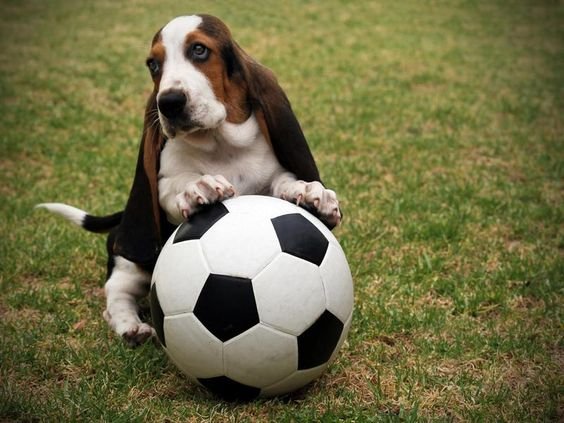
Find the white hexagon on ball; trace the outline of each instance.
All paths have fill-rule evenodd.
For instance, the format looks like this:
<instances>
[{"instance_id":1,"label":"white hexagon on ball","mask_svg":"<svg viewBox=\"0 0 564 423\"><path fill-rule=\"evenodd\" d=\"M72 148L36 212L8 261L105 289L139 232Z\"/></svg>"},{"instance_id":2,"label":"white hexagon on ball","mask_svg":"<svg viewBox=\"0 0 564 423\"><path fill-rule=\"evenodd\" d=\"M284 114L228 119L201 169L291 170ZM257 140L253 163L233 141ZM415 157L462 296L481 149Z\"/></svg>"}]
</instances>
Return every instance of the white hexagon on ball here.
<instances>
[{"instance_id":1,"label":"white hexagon on ball","mask_svg":"<svg viewBox=\"0 0 564 423\"><path fill-rule=\"evenodd\" d=\"M244 202L238 201L240 197L229 199L223 202L223 203L230 212L235 213L240 213L249 214L249 210L252 210L252 215L256 218L258 217L268 219L274 218L284 214L296 213L301 209L294 204L286 201L282 202L276 198L265 196L249 195L244 197L245 201Z\"/></svg>"},{"instance_id":2,"label":"white hexagon on ball","mask_svg":"<svg viewBox=\"0 0 564 423\"><path fill-rule=\"evenodd\" d=\"M199 294L210 272L199 242L194 240L181 242L172 248L172 236L165 246L167 254L160 256L152 276L153 283L158 280L158 293L161 307L165 315L192 312ZM182 262L182 266L177 265Z\"/></svg>"},{"instance_id":3,"label":"white hexagon on ball","mask_svg":"<svg viewBox=\"0 0 564 423\"><path fill-rule=\"evenodd\" d=\"M224 371L223 360L223 344L204 327L194 314L190 313L176 315L166 316L164 320L164 334L166 342L166 352L173 361L182 371L193 379L198 378L208 378L222 375Z\"/></svg>"},{"instance_id":4,"label":"white hexagon on ball","mask_svg":"<svg viewBox=\"0 0 564 423\"><path fill-rule=\"evenodd\" d=\"M275 259L258 275L252 280L260 320L269 325L290 334L299 335L324 312L326 303L323 284L318 267L306 261L287 254L283 252Z\"/></svg>"},{"instance_id":5,"label":"white hexagon on ball","mask_svg":"<svg viewBox=\"0 0 564 423\"><path fill-rule=\"evenodd\" d=\"M354 301L353 294L352 276L345 256L341 248L330 243L323 262L320 267L320 271L324 286L327 305L327 309L337 316L342 322L346 322L352 310Z\"/></svg>"},{"instance_id":6,"label":"white hexagon on ball","mask_svg":"<svg viewBox=\"0 0 564 423\"><path fill-rule=\"evenodd\" d=\"M284 378L297 368L298 351L296 337L259 324L224 344L224 356L225 372L227 376L241 383L261 388L274 383Z\"/></svg>"},{"instance_id":7,"label":"white hexagon on ball","mask_svg":"<svg viewBox=\"0 0 564 423\"><path fill-rule=\"evenodd\" d=\"M233 212L228 214L221 219L201 237L200 242L211 272L238 277L251 278L257 274L281 251L276 236L269 219L257 217L246 213Z\"/></svg>"}]
</instances>

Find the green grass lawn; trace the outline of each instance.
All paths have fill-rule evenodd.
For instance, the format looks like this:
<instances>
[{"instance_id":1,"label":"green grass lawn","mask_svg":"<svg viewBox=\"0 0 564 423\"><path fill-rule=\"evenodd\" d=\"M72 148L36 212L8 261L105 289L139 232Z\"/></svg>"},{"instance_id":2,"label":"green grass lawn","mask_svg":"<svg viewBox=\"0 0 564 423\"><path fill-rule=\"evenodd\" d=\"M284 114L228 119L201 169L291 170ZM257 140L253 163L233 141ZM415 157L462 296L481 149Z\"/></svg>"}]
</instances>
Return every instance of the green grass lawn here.
<instances>
[{"instance_id":1,"label":"green grass lawn","mask_svg":"<svg viewBox=\"0 0 564 423\"><path fill-rule=\"evenodd\" d=\"M564 350L563 333L564 241L564 5L560 1L504 0L398 0L301 2L297 1L239 2L0 0L0 195L0 421L379 421L543 421L564 419ZM104 237L88 234L46 213L32 210L35 203L60 200L102 215L124 207L134 170L145 100L152 87L144 62L153 34L173 16L201 11L222 17L244 49L275 72L293 104L316 157L326 184L339 194L346 219L335 232L347 254L354 277L356 306L351 331L337 361L321 379L291 397L240 404L222 403L187 382L153 343L133 350L122 345L102 319L105 257Z\"/></svg>"}]
</instances>

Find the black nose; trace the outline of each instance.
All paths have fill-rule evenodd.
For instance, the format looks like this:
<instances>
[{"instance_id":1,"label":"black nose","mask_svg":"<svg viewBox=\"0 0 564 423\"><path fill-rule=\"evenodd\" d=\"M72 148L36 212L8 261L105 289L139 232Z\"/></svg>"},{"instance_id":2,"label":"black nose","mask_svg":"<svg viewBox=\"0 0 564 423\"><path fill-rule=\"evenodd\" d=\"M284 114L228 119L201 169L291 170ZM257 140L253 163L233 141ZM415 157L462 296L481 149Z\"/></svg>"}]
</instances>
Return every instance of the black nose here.
<instances>
[{"instance_id":1,"label":"black nose","mask_svg":"<svg viewBox=\"0 0 564 423\"><path fill-rule=\"evenodd\" d=\"M186 102L186 97L184 93L180 91L170 91L160 95L158 101L158 108L162 114L166 117L170 119L177 117L183 112Z\"/></svg>"}]
</instances>

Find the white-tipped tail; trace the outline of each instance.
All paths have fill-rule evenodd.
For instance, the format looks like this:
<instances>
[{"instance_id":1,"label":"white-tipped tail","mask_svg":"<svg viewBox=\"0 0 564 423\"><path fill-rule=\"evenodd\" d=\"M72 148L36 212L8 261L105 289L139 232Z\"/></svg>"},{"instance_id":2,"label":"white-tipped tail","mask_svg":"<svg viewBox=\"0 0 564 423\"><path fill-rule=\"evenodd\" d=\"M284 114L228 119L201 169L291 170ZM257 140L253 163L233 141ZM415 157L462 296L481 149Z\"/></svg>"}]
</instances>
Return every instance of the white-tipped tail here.
<instances>
[{"instance_id":1,"label":"white-tipped tail","mask_svg":"<svg viewBox=\"0 0 564 423\"><path fill-rule=\"evenodd\" d=\"M43 203L35 206L35 208L44 208L52 212L60 215L75 224L82 227L84 223L85 218L88 214L84 211L75 207L61 203Z\"/></svg>"}]
</instances>

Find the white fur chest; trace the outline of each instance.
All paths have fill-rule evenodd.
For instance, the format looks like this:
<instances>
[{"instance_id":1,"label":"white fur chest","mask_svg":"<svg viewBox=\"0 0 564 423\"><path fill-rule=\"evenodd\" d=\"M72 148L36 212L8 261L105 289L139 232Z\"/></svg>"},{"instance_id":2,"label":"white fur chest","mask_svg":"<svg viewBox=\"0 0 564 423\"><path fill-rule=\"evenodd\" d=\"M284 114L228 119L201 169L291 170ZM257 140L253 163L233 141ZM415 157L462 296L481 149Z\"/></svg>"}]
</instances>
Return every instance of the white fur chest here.
<instances>
[{"instance_id":1,"label":"white fur chest","mask_svg":"<svg viewBox=\"0 0 564 423\"><path fill-rule=\"evenodd\" d=\"M185 189L185 186L204 175L221 175L231 183L238 195L253 194L269 194L274 179L284 172L273 151L260 130L256 119L253 114L247 121L241 124L236 124L225 122L216 130L208 131L204 134L190 134L185 138L168 140L161 154L159 177L159 198L161 205L170 216L175 214L176 206L169 201L170 197Z\"/></svg>"}]
</instances>

